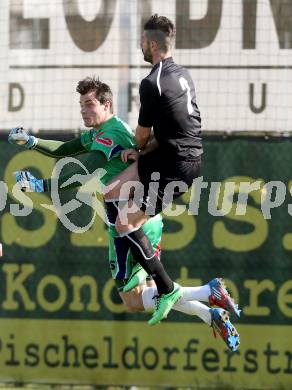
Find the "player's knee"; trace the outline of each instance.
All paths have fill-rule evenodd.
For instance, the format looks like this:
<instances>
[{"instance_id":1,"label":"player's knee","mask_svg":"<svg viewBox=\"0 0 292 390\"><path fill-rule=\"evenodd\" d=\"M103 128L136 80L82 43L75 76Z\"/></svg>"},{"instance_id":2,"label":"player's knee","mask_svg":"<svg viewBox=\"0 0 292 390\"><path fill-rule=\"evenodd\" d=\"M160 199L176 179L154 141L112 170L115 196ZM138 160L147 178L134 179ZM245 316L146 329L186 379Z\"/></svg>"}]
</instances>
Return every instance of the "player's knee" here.
<instances>
[{"instance_id":1,"label":"player's knee","mask_svg":"<svg viewBox=\"0 0 292 390\"><path fill-rule=\"evenodd\" d=\"M127 312L132 313L140 312L141 310L136 304L131 302L128 302L124 304Z\"/></svg>"},{"instance_id":2,"label":"player's knee","mask_svg":"<svg viewBox=\"0 0 292 390\"><path fill-rule=\"evenodd\" d=\"M134 226L133 225L128 223L129 224L123 224L120 219L119 216L116 221L115 227L118 234L124 234L128 232L133 230Z\"/></svg>"},{"instance_id":3,"label":"player's knee","mask_svg":"<svg viewBox=\"0 0 292 390\"><path fill-rule=\"evenodd\" d=\"M135 289L127 293L120 293L123 302L127 312L131 313L140 312L144 310L144 306L143 305L141 291Z\"/></svg>"}]
</instances>

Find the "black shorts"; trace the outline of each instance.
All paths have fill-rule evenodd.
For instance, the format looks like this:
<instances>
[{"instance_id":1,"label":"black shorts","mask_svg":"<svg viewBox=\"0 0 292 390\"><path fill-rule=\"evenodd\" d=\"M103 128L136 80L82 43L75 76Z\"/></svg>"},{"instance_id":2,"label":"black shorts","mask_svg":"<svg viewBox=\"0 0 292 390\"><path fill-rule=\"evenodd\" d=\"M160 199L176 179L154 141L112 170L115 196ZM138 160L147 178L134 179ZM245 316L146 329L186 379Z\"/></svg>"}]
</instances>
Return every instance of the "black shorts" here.
<instances>
[{"instance_id":1,"label":"black shorts","mask_svg":"<svg viewBox=\"0 0 292 390\"><path fill-rule=\"evenodd\" d=\"M164 210L175 199L188 191L188 190L193 183L192 181L200 175L201 161L201 156L191 158L182 160L174 160L171 155L166 158L162 155L159 149L157 149L147 154L141 155L138 161L138 171L140 180L144 187L144 194L140 209L148 215L154 216Z\"/></svg>"}]
</instances>

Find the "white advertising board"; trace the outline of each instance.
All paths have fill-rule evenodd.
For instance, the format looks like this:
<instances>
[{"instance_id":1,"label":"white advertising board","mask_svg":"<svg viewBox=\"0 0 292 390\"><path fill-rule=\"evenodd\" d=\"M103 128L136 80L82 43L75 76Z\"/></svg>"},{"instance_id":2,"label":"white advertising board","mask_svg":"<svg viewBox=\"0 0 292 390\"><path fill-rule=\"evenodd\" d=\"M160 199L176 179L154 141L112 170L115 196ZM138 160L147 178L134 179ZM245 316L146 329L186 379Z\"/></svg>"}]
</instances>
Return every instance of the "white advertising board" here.
<instances>
[{"instance_id":1,"label":"white advertising board","mask_svg":"<svg viewBox=\"0 0 292 390\"><path fill-rule=\"evenodd\" d=\"M115 101L115 112L135 128L139 107L138 85L142 78L150 71L150 67L143 61L139 41L143 20L153 13L164 14L175 22L177 33L173 55L176 62L187 67L192 74L196 87L198 104L201 111L203 129L211 131L275 131L284 132L292 130L292 3L286 0L96 0L2 0L0 4L0 129L8 129L17 125L22 125L33 130L70 130L82 127L78 103L79 97L75 90L77 82L88 75L95 75L112 87Z\"/></svg>"}]
</instances>

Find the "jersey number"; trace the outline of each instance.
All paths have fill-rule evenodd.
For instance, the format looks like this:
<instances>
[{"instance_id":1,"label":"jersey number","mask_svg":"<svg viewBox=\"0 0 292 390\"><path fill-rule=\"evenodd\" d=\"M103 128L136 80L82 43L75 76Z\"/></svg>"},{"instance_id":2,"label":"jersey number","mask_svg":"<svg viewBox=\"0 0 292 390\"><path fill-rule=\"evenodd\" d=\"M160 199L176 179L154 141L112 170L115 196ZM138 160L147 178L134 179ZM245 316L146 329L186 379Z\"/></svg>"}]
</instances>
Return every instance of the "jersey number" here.
<instances>
[{"instance_id":1,"label":"jersey number","mask_svg":"<svg viewBox=\"0 0 292 390\"><path fill-rule=\"evenodd\" d=\"M190 87L187 80L183 77L180 77L179 80L182 90L187 90L187 106L188 112L190 115L193 111L193 107L191 101L192 99L190 91Z\"/></svg>"}]
</instances>

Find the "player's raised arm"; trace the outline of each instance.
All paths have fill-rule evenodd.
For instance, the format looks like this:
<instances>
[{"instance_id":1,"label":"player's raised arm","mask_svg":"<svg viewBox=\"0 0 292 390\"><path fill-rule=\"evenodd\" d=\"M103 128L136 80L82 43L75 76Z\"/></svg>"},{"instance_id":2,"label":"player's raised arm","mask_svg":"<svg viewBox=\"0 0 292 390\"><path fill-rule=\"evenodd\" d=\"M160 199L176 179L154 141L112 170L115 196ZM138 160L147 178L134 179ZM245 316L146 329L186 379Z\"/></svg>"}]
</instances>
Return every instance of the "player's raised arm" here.
<instances>
[{"instance_id":1,"label":"player's raised arm","mask_svg":"<svg viewBox=\"0 0 292 390\"><path fill-rule=\"evenodd\" d=\"M84 147L81 142L81 138L78 137L71 140L65 142L54 140L37 139L37 144L34 149L39 152L48 156L59 159L59 158L76 156L83 153L86 153L86 149Z\"/></svg>"},{"instance_id":2,"label":"player's raised arm","mask_svg":"<svg viewBox=\"0 0 292 390\"><path fill-rule=\"evenodd\" d=\"M8 138L8 142L12 144L17 144L15 145L23 146L28 149L31 149L35 147L37 143L37 138L33 136L28 134L22 127L14 127L10 132Z\"/></svg>"},{"instance_id":3,"label":"player's raised arm","mask_svg":"<svg viewBox=\"0 0 292 390\"><path fill-rule=\"evenodd\" d=\"M44 179L35 178L29 171L19 171L15 172L16 177L16 181L19 186L23 192L47 192L51 191L52 180L58 180L58 190L65 190L71 188L79 187L91 179L91 174L95 172L97 169L105 167L108 161L106 157L102 152L96 151L92 151L83 162L84 168L79 165L74 167L74 169L71 169L69 174L65 174L53 179L52 178ZM76 179L69 184L64 186L64 185L69 179L74 177L74 175ZM86 174L86 169L89 173L89 175Z\"/></svg>"},{"instance_id":4,"label":"player's raised arm","mask_svg":"<svg viewBox=\"0 0 292 390\"><path fill-rule=\"evenodd\" d=\"M41 153L53 158L60 158L78 155L87 151L82 144L80 137L71 140L66 142L54 140L47 140L38 138L34 136L28 134L28 132L21 127L16 127L11 130L8 139L9 143L18 145L26 147L28 149L33 149Z\"/></svg>"}]
</instances>

